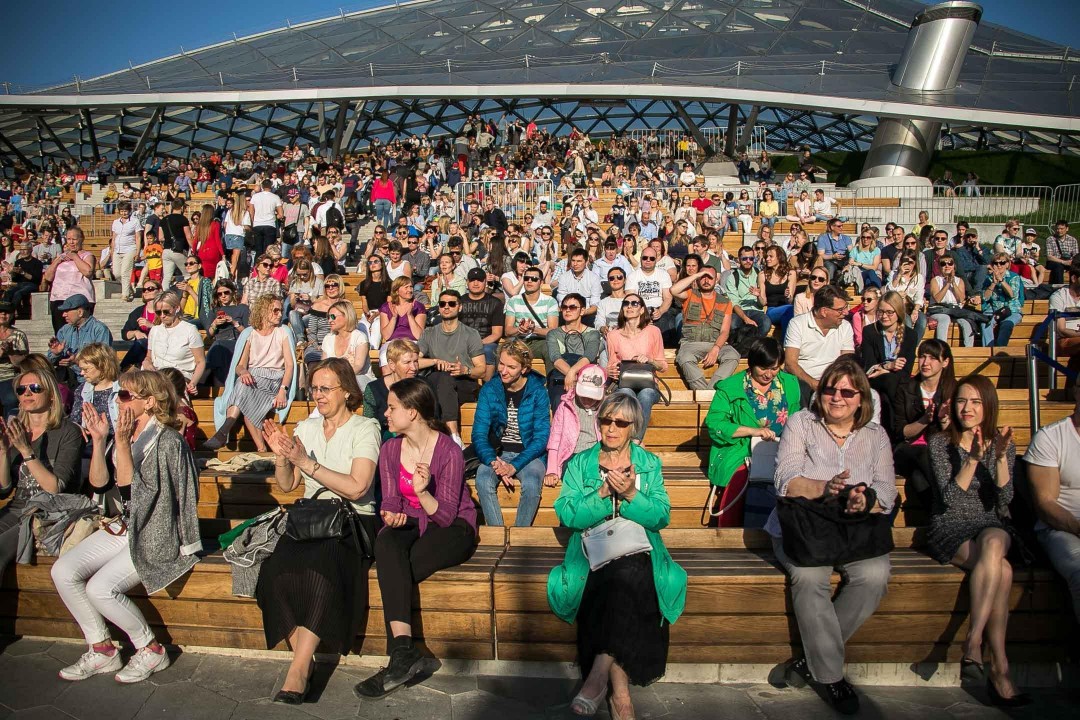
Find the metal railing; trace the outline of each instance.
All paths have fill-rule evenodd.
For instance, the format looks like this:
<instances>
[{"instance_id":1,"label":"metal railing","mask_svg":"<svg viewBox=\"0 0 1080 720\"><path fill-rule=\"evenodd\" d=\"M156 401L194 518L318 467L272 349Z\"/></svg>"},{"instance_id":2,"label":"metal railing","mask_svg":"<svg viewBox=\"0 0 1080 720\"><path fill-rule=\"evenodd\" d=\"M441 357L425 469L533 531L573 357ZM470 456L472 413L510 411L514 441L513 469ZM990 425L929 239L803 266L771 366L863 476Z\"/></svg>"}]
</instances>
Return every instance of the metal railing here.
<instances>
[{"instance_id":1,"label":"metal railing","mask_svg":"<svg viewBox=\"0 0 1080 720\"><path fill-rule=\"evenodd\" d=\"M704 156L704 151L691 134L672 130L632 129L624 132L622 136L626 139L637 144L641 156L651 162L667 161L671 160L696 162Z\"/></svg>"},{"instance_id":2,"label":"metal railing","mask_svg":"<svg viewBox=\"0 0 1080 720\"><path fill-rule=\"evenodd\" d=\"M460 222L465 199L472 194L476 203L481 203L487 198L492 198L496 206L502 209L510 223L524 223L525 213L535 213L541 201L547 201L550 212L556 212L556 197L554 185L551 180L532 180L521 180L465 181L459 182L455 188L455 197L454 218Z\"/></svg>"},{"instance_id":3,"label":"metal railing","mask_svg":"<svg viewBox=\"0 0 1080 720\"><path fill-rule=\"evenodd\" d=\"M762 151L767 150L767 130L765 126L755 124L751 129L751 135L745 149L752 160L756 161ZM724 147L724 141L728 128L724 127L704 127L700 129L716 153ZM736 139L741 138L744 131L744 126L736 126ZM737 148L741 150L745 148Z\"/></svg>"}]
</instances>

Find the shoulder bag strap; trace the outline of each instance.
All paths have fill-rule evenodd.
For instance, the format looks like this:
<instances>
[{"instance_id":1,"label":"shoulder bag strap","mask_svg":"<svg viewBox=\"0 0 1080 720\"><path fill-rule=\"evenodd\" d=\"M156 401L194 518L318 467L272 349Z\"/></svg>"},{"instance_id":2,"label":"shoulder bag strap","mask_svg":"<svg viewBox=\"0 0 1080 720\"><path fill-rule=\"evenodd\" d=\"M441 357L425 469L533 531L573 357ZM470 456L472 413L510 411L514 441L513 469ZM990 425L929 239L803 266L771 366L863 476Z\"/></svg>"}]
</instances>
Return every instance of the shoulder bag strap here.
<instances>
[{"instance_id":1,"label":"shoulder bag strap","mask_svg":"<svg viewBox=\"0 0 1080 720\"><path fill-rule=\"evenodd\" d=\"M546 327L546 323L539 316L533 307L529 302L525 293L522 293L521 297L523 301L526 305L529 311L535 319L538 325Z\"/></svg>"}]
</instances>

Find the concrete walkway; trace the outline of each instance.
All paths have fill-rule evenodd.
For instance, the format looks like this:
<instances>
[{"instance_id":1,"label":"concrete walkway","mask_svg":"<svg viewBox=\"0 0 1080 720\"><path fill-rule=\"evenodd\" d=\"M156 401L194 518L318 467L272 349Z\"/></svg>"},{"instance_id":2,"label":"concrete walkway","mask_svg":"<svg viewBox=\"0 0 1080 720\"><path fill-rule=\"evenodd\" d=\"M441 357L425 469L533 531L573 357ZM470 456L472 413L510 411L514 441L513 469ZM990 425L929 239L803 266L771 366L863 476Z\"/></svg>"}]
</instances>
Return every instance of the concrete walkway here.
<instances>
[{"instance_id":1,"label":"concrete walkway","mask_svg":"<svg viewBox=\"0 0 1080 720\"><path fill-rule=\"evenodd\" d=\"M553 720L576 717L566 707L577 683L567 680L526 678L464 677L439 673L380 701L355 699L351 687L372 672L367 668L318 666L309 701L299 708L273 704L269 700L284 678L287 663L282 660L260 660L193 653L175 654L172 667L141 684L123 687L106 674L75 684L58 679L57 670L77 659L86 646L70 642L0 640L0 672L0 719L31 720L119 720L169 718L184 720L248 720L368 718L377 720ZM697 719L811 720L839 717L812 692L761 685L731 686L665 683L633 690L638 718ZM859 687L863 707L859 717L895 720L938 720L1017 717L1044 720L1077 717L1080 693L1061 691L1036 691L1037 703L1010 715L981 704L982 692L975 696L960 688ZM596 717L609 718L606 707Z\"/></svg>"}]
</instances>

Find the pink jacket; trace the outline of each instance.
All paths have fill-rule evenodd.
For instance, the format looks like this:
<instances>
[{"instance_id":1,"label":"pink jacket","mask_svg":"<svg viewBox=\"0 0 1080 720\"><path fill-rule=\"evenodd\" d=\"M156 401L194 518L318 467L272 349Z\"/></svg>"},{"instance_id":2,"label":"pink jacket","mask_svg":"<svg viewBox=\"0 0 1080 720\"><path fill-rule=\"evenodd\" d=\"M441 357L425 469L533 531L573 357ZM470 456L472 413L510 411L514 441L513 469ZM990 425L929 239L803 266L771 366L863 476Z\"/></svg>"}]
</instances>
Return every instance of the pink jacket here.
<instances>
[{"instance_id":1,"label":"pink jacket","mask_svg":"<svg viewBox=\"0 0 1080 720\"><path fill-rule=\"evenodd\" d=\"M553 474L561 478L563 467L568 459L573 455L580 429L580 425L575 407L576 392L573 388L565 392L553 416L547 447L547 465L546 474ZM596 436L599 437L599 429L596 425Z\"/></svg>"}]
</instances>

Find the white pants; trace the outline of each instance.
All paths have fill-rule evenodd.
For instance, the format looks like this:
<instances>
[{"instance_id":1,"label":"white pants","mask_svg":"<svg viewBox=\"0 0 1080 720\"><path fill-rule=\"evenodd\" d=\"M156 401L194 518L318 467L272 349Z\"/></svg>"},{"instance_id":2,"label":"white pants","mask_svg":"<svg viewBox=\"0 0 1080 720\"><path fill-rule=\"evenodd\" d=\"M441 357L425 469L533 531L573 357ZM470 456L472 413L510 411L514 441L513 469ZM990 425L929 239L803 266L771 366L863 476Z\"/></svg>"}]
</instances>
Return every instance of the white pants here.
<instances>
[{"instance_id":1,"label":"white pants","mask_svg":"<svg viewBox=\"0 0 1080 720\"><path fill-rule=\"evenodd\" d=\"M154 641L154 636L141 612L125 593L141 582L130 558L127 534L115 536L102 529L95 532L57 560L51 570L52 579L60 597L80 627L88 644L102 643L111 639L105 620L110 621L125 633L138 650Z\"/></svg>"},{"instance_id":2,"label":"white pants","mask_svg":"<svg viewBox=\"0 0 1080 720\"><path fill-rule=\"evenodd\" d=\"M178 269L186 281L189 275L185 267L186 255L181 253L170 250L164 250L162 256L162 290L167 289L171 286L174 269Z\"/></svg>"},{"instance_id":3,"label":"white pants","mask_svg":"<svg viewBox=\"0 0 1080 720\"><path fill-rule=\"evenodd\" d=\"M135 251L114 255L112 261L113 272L115 279L119 280L121 287L121 296L126 297L129 292L131 284L131 275L133 271L135 259Z\"/></svg>"},{"instance_id":4,"label":"white pants","mask_svg":"<svg viewBox=\"0 0 1080 720\"><path fill-rule=\"evenodd\" d=\"M754 220L753 216L746 214L739 214L738 219L742 226L744 235L747 236L751 234ZM744 244L751 244L749 243L744 240Z\"/></svg>"}]
</instances>

